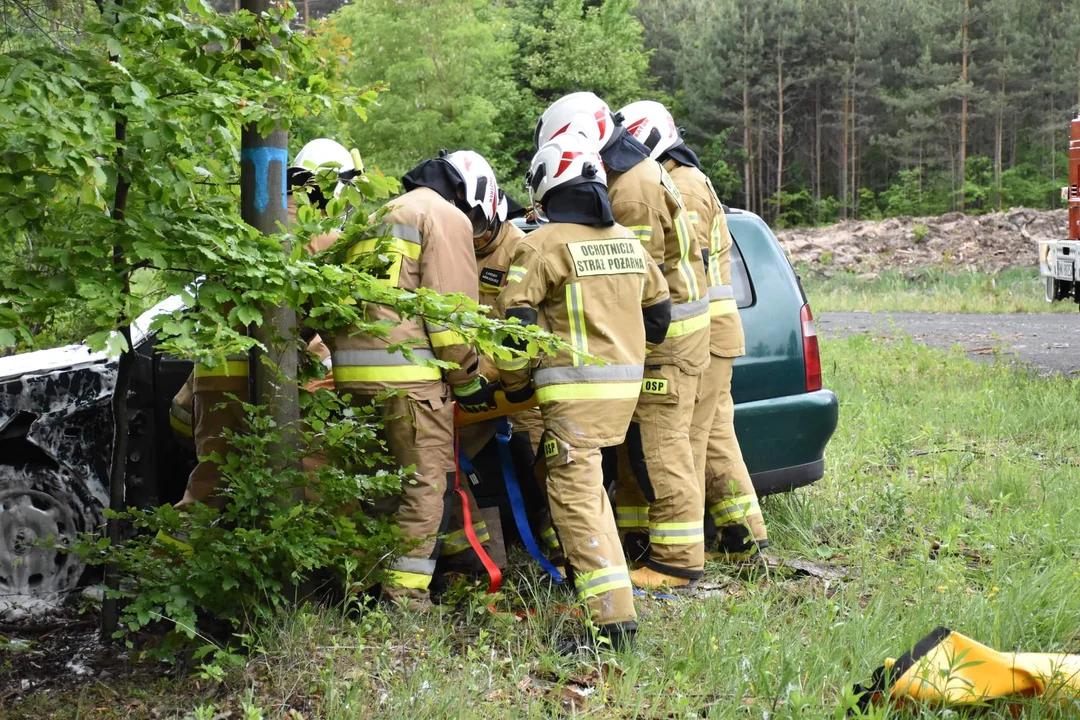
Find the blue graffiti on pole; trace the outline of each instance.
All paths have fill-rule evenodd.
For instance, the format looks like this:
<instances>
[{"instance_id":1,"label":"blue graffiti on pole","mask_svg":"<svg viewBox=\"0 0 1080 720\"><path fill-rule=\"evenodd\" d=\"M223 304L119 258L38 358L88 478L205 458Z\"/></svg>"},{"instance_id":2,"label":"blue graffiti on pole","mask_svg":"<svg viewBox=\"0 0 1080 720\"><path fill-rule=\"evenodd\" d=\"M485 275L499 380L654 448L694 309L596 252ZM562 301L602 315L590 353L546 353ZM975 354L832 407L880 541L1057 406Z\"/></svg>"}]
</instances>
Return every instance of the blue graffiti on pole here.
<instances>
[{"instance_id":1,"label":"blue graffiti on pole","mask_svg":"<svg viewBox=\"0 0 1080 720\"><path fill-rule=\"evenodd\" d=\"M255 207L258 212L265 212L270 202L269 175L270 162L276 161L280 163L281 167L280 175L281 183L280 189L282 210L286 207L286 182L288 155L286 149L273 147L257 147L244 149L242 153L242 161L249 161L254 165L255 173Z\"/></svg>"}]
</instances>

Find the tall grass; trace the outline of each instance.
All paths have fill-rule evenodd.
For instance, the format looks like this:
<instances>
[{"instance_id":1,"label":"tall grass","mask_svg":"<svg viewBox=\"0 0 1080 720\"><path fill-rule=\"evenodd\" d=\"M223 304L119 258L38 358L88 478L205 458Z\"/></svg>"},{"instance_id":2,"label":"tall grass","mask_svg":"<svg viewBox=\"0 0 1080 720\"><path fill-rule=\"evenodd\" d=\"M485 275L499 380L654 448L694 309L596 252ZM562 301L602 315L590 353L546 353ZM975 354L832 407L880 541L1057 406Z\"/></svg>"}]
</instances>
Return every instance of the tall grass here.
<instances>
[{"instance_id":1,"label":"tall grass","mask_svg":"<svg viewBox=\"0 0 1080 720\"><path fill-rule=\"evenodd\" d=\"M842 311L893 311L957 313L1016 313L1077 312L1077 306L1071 302L1046 303L1043 282L1035 268L1015 268L991 274L972 272L952 272L935 268L903 271L887 270L872 279L850 272L839 273L829 278L817 277L805 267L800 269L804 288L815 312Z\"/></svg>"},{"instance_id":2,"label":"tall grass","mask_svg":"<svg viewBox=\"0 0 1080 720\"><path fill-rule=\"evenodd\" d=\"M856 337L824 341L825 379L841 398L841 424L829 448L826 479L807 489L762 501L776 556L821 561L846 569L847 579L828 581L764 568L737 572L716 564L708 567L711 598L639 601L640 631L636 650L608 659L585 653L570 657L559 655L556 647L580 627L570 593L539 578L534 567L517 558L525 574L514 577L495 605L521 614L491 614L484 596L464 594L462 604L424 616L393 610L369 610L352 619L336 608L295 611L250 640L255 650L245 668L214 687L178 681L171 696L156 686L142 707L167 707L207 717L231 708L235 717L543 718L564 714L604 718L842 718L851 702L850 686L867 680L886 657L897 657L937 625L946 625L999 649L1061 652L1080 650L1080 379L1041 378L1005 364L984 364L908 342ZM1034 699L1021 707L1020 718L1071 717L1072 712ZM878 717L945 717L928 710L880 711ZM44 714L64 700L54 695L23 707ZM89 710L108 695L90 688L76 702ZM1003 708L991 708L984 717L1013 717ZM126 698L132 690L113 682L113 689Z\"/></svg>"}]
</instances>

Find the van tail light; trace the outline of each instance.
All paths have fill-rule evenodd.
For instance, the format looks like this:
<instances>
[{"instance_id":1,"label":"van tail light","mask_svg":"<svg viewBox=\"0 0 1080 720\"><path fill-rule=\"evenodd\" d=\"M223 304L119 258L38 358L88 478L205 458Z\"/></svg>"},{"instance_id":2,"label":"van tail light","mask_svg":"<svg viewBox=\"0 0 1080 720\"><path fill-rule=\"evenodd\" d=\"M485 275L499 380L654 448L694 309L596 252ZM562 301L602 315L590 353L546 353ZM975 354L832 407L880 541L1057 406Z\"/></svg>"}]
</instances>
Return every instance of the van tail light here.
<instances>
[{"instance_id":1,"label":"van tail light","mask_svg":"<svg viewBox=\"0 0 1080 720\"><path fill-rule=\"evenodd\" d=\"M805 380L806 390L810 392L822 389L822 379L821 360L818 339L811 309L808 303L801 307L801 320L804 357Z\"/></svg>"}]
</instances>

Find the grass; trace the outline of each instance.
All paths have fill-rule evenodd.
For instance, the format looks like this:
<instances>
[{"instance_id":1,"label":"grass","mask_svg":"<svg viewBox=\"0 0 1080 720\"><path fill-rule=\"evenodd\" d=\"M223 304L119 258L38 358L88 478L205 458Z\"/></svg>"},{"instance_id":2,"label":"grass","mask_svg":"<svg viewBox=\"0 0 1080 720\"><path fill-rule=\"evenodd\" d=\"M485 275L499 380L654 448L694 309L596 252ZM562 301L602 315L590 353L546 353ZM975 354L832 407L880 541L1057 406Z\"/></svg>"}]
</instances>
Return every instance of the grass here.
<instances>
[{"instance_id":1,"label":"grass","mask_svg":"<svg viewBox=\"0 0 1080 720\"><path fill-rule=\"evenodd\" d=\"M1044 298L1044 285L1035 268L1008 269L994 274L971 272L956 273L934 268L911 271L887 270L874 279L863 279L853 272L843 272L828 278L817 277L801 268L803 286L815 311L868 311L966 313L1019 313L1078 312L1074 302L1047 303Z\"/></svg>"},{"instance_id":2,"label":"grass","mask_svg":"<svg viewBox=\"0 0 1080 720\"><path fill-rule=\"evenodd\" d=\"M708 567L708 580L724 587L722 597L640 602L641 627L637 649L605 663L595 656L560 657L554 640L578 627L568 595L531 575L517 579L498 601L499 608L533 609L536 614L491 615L484 598L468 595L458 609L426 617L393 610L372 611L353 621L335 609L303 609L262 628L249 641L255 649L242 669L225 670L222 681L198 680L185 670L169 681L142 672L84 686L82 690L34 696L10 716L211 718L228 709L231 718L509 717L542 718L563 714L605 718L843 718L852 683L865 682L886 657L895 657L938 625L946 625L998 649L1061 652L1080 649L1080 500L1075 487L1080 474L1080 379L1043 379L1005 364L986 364L901 341L855 337L824 342L826 381L841 397L841 425L829 448L827 477L813 487L763 502L776 555L825 561L848 568L850 579L828 582L761 570L732 576L717 564ZM1036 700L1021 705L1017 718L1069 717L1071 712ZM936 711L880 712L879 718L943 717ZM983 717L1014 717L1000 706Z\"/></svg>"}]
</instances>

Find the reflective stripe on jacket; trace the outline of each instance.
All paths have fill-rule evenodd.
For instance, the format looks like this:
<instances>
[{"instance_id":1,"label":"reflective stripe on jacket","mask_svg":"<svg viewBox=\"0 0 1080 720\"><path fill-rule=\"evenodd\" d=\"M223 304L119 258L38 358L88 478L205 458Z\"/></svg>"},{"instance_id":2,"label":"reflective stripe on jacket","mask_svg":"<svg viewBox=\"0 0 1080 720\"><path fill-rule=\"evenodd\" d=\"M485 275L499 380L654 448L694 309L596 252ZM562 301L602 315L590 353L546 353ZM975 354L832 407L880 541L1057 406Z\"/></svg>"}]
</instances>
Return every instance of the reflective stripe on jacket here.
<instances>
[{"instance_id":1,"label":"reflective stripe on jacket","mask_svg":"<svg viewBox=\"0 0 1080 720\"><path fill-rule=\"evenodd\" d=\"M453 330L414 318L402 318L390 307L368 303L363 310L369 321L386 321L393 324L385 338L357 333L355 327L340 331L327 341L332 353L334 380L338 389L374 394L388 387L404 390L424 399L445 395L444 380L451 385L465 384L476 376L478 362L476 350ZM390 260L381 277L382 282L404 290L428 289L443 293L460 293L474 300L478 297L478 281L473 249L471 224L463 213L433 190L421 187L390 201L382 222L389 239L365 239L354 244L347 252L347 258L356 259L379 248ZM415 358L410 360L403 352L388 352L387 346L408 341ZM460 366L446 371L415 361L436 359Z\"/></svg>"},{"instance_id":2,"label":"reflective stripe on jacket","mask_svg":"<svg viewBox=\"0 0 1080 720\"><path fill-rule=\"evenodd\" d=\"M663 339L671 315L667 287L659 270L634 234L622 226L596 227L565 223L550 223L531 233L519 246L512 263L520 269L520 279L511 279L497 298L496 310L502 315L542 325L568 343L574 349L606 363L602 364L566 350L541 358L537 370L515 358L497 360L505 386L514 391L534 380L545 426L573 447L602 447L622 442L641 391L647 341L651 336L653 345Z\"/></svg>"}]
</instances>

